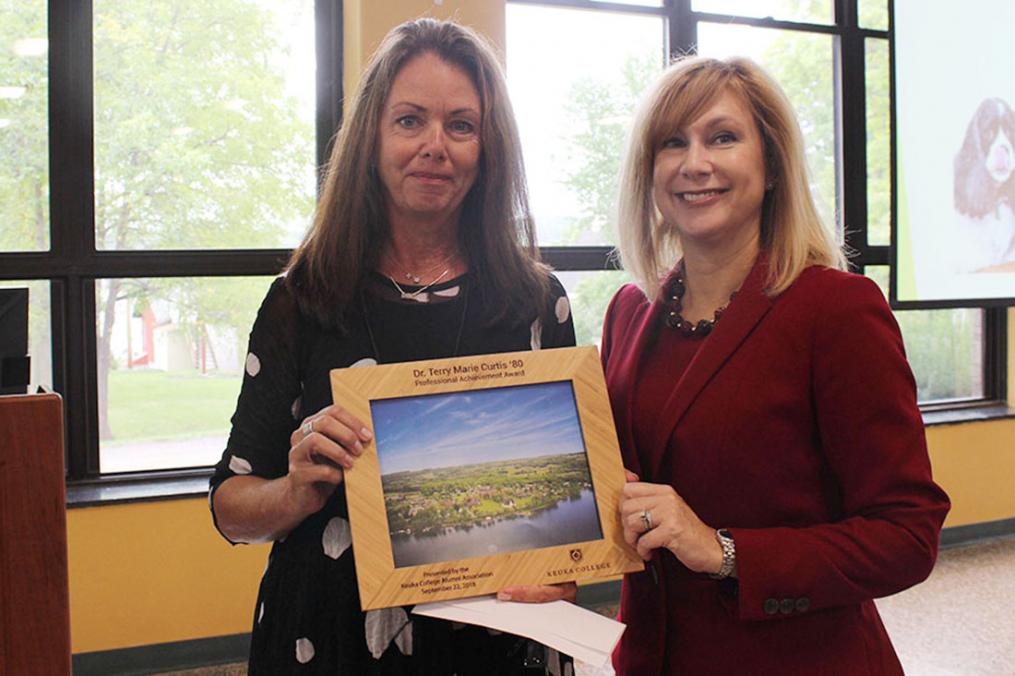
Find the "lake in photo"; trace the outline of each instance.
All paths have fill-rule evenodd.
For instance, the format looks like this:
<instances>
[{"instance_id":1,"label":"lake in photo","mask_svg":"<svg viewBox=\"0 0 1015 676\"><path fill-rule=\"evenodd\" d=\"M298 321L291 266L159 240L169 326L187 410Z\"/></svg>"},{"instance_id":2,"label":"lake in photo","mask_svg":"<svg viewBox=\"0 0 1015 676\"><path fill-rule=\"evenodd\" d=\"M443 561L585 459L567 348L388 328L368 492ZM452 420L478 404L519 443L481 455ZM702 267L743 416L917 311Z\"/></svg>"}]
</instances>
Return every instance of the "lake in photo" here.
<instances>
[{"instance_id":1,"label":"lake in photo","mask_svg":"<svg viewBox=\"0 0 1015 676\"><path fill-rule=\"evenodd\" d=\"M602 535L594 496L592 490L584 489L576 499L566 498L553 507L541 511L528 518L509 518L484 524L459 528L446 528L424 534L395 534L391 536L392 551L396 568L485 556L601 539Z\"/></svg>"}]
</instances>

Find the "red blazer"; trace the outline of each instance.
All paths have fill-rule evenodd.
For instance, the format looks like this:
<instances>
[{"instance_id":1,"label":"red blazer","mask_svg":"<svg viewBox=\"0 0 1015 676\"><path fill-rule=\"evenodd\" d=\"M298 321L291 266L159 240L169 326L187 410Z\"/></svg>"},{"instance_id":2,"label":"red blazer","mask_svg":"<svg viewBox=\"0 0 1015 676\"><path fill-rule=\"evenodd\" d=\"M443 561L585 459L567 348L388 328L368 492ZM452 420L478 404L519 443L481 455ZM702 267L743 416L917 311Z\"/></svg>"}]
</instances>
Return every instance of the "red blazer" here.
<instances>
[{"instance_id":1,"label":"red blazer","mask_svg":"<svg viewBox=\"0 0 1015 676\"><path fill-rule=\"evenodd\" d=\"M667 550L657 550L651 568L624 577L620 618L629 625L614 657L619 674L897 674L902 669L871 599L898 592L927 578L936 558L940 527L950 506L946 495L932 480L915 387L896 322L877 286L865 277L817 267L808 268L783 294L771 299L761 291L768 270L762 258L683 374L674 373L672 390L639 393L639 371L668 367L664 356L645 357L654 335L663 330L660 304L650 304L639 289L628 284L615 295L605 321L602 354L607 383L626 466L647 481L671 484L708 526L729 528L736 545L739 580L719 582L688 570ZM632 401L637 397L659 397L664 404L647 447L637 447L632 432Z\"/></svg>"}]
</instances>

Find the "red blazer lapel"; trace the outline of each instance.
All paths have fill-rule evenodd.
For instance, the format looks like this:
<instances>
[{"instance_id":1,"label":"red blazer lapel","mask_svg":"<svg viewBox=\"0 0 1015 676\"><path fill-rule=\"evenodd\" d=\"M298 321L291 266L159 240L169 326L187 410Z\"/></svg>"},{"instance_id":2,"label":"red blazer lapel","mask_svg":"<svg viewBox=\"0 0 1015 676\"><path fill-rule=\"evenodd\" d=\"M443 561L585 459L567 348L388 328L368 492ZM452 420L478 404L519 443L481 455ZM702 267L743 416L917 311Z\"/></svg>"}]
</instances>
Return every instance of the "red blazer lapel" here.
<instances>
[{"instance_id":1,"label":"red blazer lapel","mask_svg":"<svg viewBox=\"0 0 1015 676\"><path fill-rule=\"evenodd\" d=\"M702 390L739 347L757 324L771 308L772 300L763 292L768 273L767 259L762 253L748 275L736 297L705 341L682 375L664 407L649 452L645 454L652 462L650 481L659 480L659 474L667 445L675 427Z\"/></svg>"}]
</instances>

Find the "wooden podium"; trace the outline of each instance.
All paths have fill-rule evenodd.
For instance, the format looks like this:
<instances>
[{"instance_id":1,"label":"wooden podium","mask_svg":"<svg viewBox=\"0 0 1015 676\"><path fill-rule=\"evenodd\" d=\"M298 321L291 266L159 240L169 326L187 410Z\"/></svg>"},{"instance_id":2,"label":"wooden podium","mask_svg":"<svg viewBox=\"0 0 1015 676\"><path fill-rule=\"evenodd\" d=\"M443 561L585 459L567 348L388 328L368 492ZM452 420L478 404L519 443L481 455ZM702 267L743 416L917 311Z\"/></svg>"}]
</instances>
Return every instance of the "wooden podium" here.
<instances>
[{"instance_id":1,"label":"wooden podium","mask_svg":"<svg viewBox=\"0 0 1015 676\"><path fill-rule=\"evenodd\" d=\"M57 394L0 396L0 674L71 674L71 669L62 401Z\"/></svg>"}]
</instances>

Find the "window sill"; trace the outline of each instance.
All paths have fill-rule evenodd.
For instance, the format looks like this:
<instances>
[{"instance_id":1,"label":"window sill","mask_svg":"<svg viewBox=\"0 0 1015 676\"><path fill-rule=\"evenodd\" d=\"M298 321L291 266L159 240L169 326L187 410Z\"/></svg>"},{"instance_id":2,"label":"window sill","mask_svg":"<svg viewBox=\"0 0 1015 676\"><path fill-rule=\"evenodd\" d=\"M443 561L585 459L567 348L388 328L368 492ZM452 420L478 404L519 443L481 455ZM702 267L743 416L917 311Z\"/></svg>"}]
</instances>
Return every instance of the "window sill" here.
<instances>
[{"instance_id":1,"label":"window sill","mask_svg":"<svg viewBox=\"0 0 1015 676\"><path fill-rule=\"evenodd\" d=\"M1009 407L1005 402L991 402L970 406L922 410L923 420L926 427L942 425L951 425L1011 418L1015 418L1015 408Z\"/></svg>"},{"instance_id":2,"label":"window sill","mask_svg":"<svg viewBox=\"0 0 1015 676\"><path fill-rule=\"evenodd\" d=\"M208 492L211 468L170 474L146 473L145 475L108 477L94 480L68 483L66 489L67 508L91 507L130 503L194 498L206 496Z\"/></svg>"},{"instance_id":3,"label":"window sill","mask_svg":"<svg viewBox=\"0 0 1015 676\"><path fill-rule=\"evenodd\" d=\"M194 498L207 495L210 469L199 469L167 474L151 473L102 478L95 480L67 483L67 508L91 507L118 504ZM1003 403L990 404L924 411L923 418L925 426L951 425L1002 419L1015 418L1015 409Z\"/></svg>"}]
</instances>

